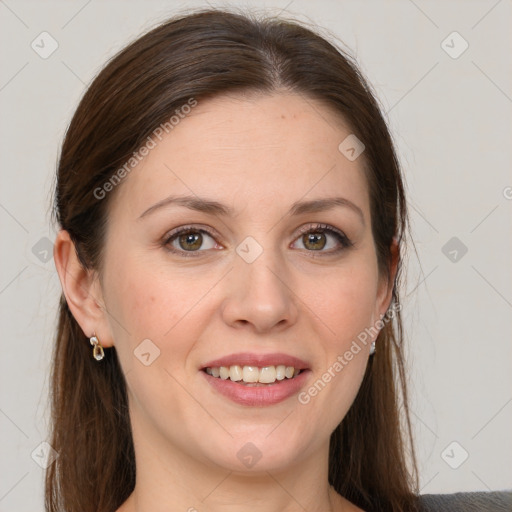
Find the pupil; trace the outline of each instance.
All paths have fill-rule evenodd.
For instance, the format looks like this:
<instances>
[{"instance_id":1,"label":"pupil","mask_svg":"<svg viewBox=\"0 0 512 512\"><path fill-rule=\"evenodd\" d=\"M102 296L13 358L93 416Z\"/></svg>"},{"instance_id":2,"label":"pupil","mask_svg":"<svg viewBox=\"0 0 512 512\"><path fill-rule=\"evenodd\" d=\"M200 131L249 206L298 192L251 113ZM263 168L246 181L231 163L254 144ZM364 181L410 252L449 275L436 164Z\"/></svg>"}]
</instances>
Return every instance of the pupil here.
<instances>
[{"instance_id":1,"label":"pupil","mask_svg":"<svg viewBox=\"0 0 512 512\"><path fill-rule=\"evenodd\" d=\"M308 244L311 244L311 248L315 250L322 249L324 248L326 243L325 240L325 235L322 233L310 233L305 235L305 240L307 241L303 244L308 248Z\"/></svg>"},{"instance_id":2,"label":"pupil","mask_svg":"<svg viewBox=\"0 0 512 512\"><path fill-rule=\"evenodd\" d=\"M199 233L191 234L193 233L187 233L179 237L180 246L185 250L195 250L200 248L202 244L202 235Z\"/></svg>"}]
</instances>

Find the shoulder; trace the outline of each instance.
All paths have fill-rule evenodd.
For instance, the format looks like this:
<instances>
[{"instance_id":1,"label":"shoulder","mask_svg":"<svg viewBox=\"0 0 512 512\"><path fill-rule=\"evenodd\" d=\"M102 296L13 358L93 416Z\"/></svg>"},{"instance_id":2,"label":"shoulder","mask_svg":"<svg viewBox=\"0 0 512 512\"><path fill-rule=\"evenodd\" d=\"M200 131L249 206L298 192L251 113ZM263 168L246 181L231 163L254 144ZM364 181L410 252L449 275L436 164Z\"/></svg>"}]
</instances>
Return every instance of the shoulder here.
<instances>
[{"instance_id":1,"label":"shoulder","mask_svg":"<svg viewBox=\"0 0 512 512\"><path fill-rule=\"evenodd\" d=\"M452 512L480 512L484 511L489 512L510 512L512 509L512 490L504 491L478 492L462 492L450 494L434 494L422 495L419 500L421 512L441 512L445 510Z\"/></svg>"}]
</instances>

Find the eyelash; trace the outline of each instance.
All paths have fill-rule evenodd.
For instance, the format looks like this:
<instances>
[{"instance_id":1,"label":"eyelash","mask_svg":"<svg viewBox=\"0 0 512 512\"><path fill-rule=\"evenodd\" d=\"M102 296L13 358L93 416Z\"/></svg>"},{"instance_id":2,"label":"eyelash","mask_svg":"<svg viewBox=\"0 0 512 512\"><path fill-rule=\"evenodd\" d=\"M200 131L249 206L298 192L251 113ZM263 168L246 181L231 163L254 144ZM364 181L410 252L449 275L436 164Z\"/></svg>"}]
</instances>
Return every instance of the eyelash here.
<instances>
[{"instance_id":1,"label":"eyelash","mask_svg":"<svg viewBox=\"0 0 512 512\"><path fill-rule=\"evenodd\" d=\"M295 240L306 234L313 233L326 233L334 236L340 244L341 247L328 251L317 251L304 249L311 254L312 257L320 257L333 255L353 246L353 242L341 231L327 224L315 224L313 225L305 226L299 230L298 235ZM202 251L187 251L176 249L169 244L181 235L191 233L205 233L213 239L217 236L206 229L193 226L182 226L171 232L164 238L163 245L169 252L185 257L198 257Z\"/></svg>"}]
</instances>

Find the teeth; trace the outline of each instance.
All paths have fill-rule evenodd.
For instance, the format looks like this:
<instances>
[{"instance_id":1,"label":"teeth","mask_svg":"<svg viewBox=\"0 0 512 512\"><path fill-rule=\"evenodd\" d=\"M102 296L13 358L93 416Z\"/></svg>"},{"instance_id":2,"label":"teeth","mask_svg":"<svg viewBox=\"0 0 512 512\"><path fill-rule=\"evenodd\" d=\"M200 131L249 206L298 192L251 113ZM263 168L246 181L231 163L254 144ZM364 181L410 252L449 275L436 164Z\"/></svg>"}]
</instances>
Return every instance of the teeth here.
<instances>
[{"instance_id":1,"label":"teeth","mask_svg":"<svg viewBox=\"0 0 512 512\"><path fill-rule=\"evenodd\" d=\"M243 367L236 365L229 367L229 376L230 380L235 381L241 381L243 377L243 373L242 368Z\"/></svg>"},{"instance_id":2,"label":"teeth","mask_svg":"<svg viewBox=\"0 0 512 512\"><path fill-rule=\"evenodd\" d=\"M276 368L276 376L277 380L283 380L285 377L285 373L286 367L283 365L278 365Z\"/></svg>"},{"instance_id":3,"label":"teeth","mask_svg":"<svg viewBox=\"0 0 512 512\"><path fill-rule=\"evenodd\" d=\"M259 369L256 367L248 366L244 366L243 369L243 376L242 380L245 382L250 383L255 383L259 381Z\"/></svg>"},{"instance_id":4,"label":"teeth","mask_svg":"<svg viewBox=\"0 0 512 512\"><path fill-rule=\"evenodd\" d=\"M212 376L225 380L229 379L236 382L269 384L286 379L290 379L298 375L300 370L291 366L287 366L283 365L262 367L233 365L229 367L224 366L218 367L206 368L206 373Z\"/></svg>"},{"instance_id":5,"label":"teeth","mask_svg":"<svg viewBox=\"0 0 512 512\"><path fill-rule=\"evenodd\" d=\"M276 381L276 369L274 366L262 367L259 373L259 382L262 383L272 383Z\"/></svg>"}]
</instances>

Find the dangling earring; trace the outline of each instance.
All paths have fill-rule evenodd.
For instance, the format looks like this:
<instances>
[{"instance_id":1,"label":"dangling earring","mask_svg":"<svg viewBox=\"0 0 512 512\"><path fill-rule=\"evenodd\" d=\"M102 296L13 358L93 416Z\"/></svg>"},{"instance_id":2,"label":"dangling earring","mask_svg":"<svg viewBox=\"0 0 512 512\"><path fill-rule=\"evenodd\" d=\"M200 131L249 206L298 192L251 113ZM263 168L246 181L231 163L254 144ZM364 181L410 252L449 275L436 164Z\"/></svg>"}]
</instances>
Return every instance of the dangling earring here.
<instances>
[{"instance_id":1,"label":"dangling earring","mask_svg":"<svg viewBox=\"0 0 512 512\"><path fill-rule=\"evenodd\" d=\"M376 350L376 344L374 340L371 345L370 351L369 354L370 356L374 354Z\"/></svg>"},{"instance_id":2,"label":"dangling earring","mask_svg":"<svg viewBox=\"0 0 512 512\"><path fill-rule=\"evenodd\" d=\"M90 339L90 343L93 347L93 356L97 361L101 361L104 357L104 351L96 335L94 334Z\"/></svg>"}]
</instances>

